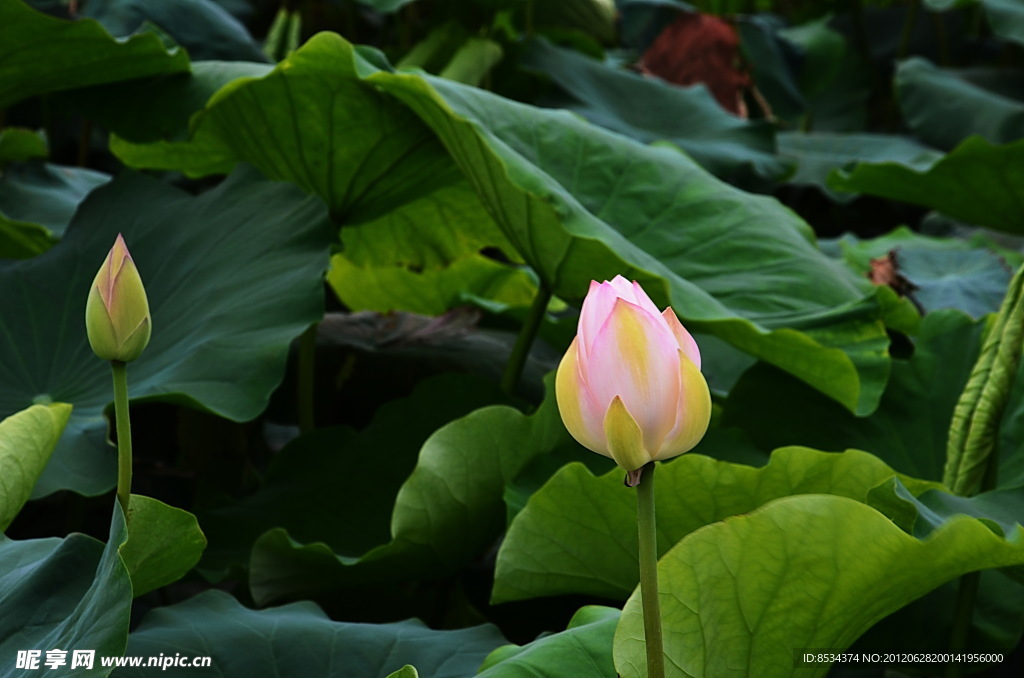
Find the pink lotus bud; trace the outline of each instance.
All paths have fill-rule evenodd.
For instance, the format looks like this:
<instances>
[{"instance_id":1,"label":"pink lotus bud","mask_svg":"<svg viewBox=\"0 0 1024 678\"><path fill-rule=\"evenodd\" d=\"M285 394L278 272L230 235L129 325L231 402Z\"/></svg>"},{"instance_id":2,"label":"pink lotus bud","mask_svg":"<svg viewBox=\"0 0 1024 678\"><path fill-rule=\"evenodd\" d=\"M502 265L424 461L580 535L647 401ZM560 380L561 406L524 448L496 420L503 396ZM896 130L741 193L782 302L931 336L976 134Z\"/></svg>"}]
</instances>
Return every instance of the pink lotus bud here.
<instances>
[{"instance_id":1,"label":"pink lotus bud","mask_svg":"<svg viewBox=\"0 0 1024 678\"><path fill-rule=\"evenodd\" d=\"M586 448L609 457L629 473L651 461L671 458L691 450L705 434L710 419L711 403L708 386L700 370L700 355L697 345L670 307L660 313L640 285L618 276L610 282L592 283L581 310L577 334L559 365L556 377L556 396L562 420L573 437Z\"/></svg>"},{"instance_id":2,"label":"pink lotus bud","mask_svg":"<svg viewBox=\"0 0 1024 678\"><path fill-rule=\"evenodd\" d=\"M86 306L86 326L89 342L95 354L106 360L128 362L136 359L148 344L151 333L151 321L147 297L140 275L120 233L92 283Z\"/></svg>"}]
</instances>

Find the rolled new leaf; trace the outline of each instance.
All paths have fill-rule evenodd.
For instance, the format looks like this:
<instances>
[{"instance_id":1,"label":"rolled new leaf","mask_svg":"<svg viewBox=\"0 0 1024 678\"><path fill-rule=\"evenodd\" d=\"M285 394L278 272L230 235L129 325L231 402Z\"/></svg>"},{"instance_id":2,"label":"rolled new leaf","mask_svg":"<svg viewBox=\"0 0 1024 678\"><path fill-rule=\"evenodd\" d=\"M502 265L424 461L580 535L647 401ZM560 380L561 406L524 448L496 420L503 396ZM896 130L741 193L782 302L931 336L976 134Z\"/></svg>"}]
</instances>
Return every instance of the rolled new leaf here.
<instances>
[{"instance_id":1,"label":"rolled new leaf","mask_svg":"<svg viewBox=\"0 0 1024 678\"><path fill-rule=\"evenodd\" d=\"M947 442L947 455L943 482L958 495L969 496L994 486L998 459L993 457L996 452L999 425L1008 400L1020 360L1024 335L1024 266L1012 278L999 312L987 331L980 353L954 410Z\"/></svg>"}]
</instances>

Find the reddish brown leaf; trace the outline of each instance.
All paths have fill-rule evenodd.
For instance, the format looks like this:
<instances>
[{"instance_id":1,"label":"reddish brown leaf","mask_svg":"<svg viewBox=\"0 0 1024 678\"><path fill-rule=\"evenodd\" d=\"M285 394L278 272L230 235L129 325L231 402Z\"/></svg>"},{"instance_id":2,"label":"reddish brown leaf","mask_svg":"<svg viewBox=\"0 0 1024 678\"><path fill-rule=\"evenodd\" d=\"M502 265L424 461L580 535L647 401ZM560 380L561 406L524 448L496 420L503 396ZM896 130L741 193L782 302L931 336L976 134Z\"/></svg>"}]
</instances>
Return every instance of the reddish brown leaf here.
<instances>
[{"instance_id":1,"label":"reddish brown leaf","mask_svg":"<svg viewBox=\"0 0 1024 678\"><path fill-rule=\"evenodd\" d=\"M739 39L734 26L719 17L705 14L681 12L676 20L662 31L642 57L638 65L641 72L656 75L667 81L678 85L687 86L703 83L723 108L740 117L747 118L747 112L742 92L753 85L751 77L740 65Z\"/></svg>"}]
</instances>

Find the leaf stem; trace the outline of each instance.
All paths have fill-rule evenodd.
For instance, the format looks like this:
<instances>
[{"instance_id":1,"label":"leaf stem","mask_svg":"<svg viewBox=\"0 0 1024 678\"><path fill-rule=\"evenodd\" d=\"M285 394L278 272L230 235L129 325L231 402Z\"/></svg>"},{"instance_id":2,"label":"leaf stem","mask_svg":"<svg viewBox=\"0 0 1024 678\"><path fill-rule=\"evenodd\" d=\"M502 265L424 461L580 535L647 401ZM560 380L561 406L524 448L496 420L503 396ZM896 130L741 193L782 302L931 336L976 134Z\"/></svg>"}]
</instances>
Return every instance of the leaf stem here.
<instances>
[{"instance_id":1,"label":"leaf stem","mask_svg":"<svg viewBox=\"0 0 1024 678\"><path fill-rule=\"evenodd\" d=\"M318 324L314 323L300 336L298 351L298 370L297 378L298 400L298 413L300 432L307 433L315 429L315 414L314 410L315 392L315 360L317 333Z\"/></svg>"},{"instance_id":2,"label":"leaf stem","mask_svg":"<svg viewBox=\"0 0 1024 678\"><path fill-rule=\"evenodd\" d=\"M649 462L642 470L637 490L637 508L639 543L639 561L640 581L648 672L648 678L664 678L665 673L663 639L661 621L657 566L658 557L655 512L654 477L656 462Z\"/></svg>"},{"instance_id":3,"label":"leaf stem","mask_svg":"<svg viewBox=\"0 0 1024 678\"><path fill-rule=\"evenodd\" d=\"M975 571L963 575L960 579L954 613L954 618L949 647L951 653L963 652L967 649L976 599L980 584L981 571ZM980 492L986 492L995 489L997 483L999 462L998 454L992 453L987 458ZM952 662L947 666L946 678L961 678L966 663Z\"/></svg>"},{"instance_id":4,"label":"leaf stem","mask_svg":"<svg viewBox=\"0 0 1024 678\"><path fill-rule=\"evenodd\" d=\"M895 60L899 61L905 59L908 53L912 36L918 13L920 0L910 0L907 9Z\"/></svg>"},{"instance_id":5,"label":"leaf stem","mask_svg":"<svg viewBox=\"0 0 1024 678\"><path fill-rule=\"evenodd\" d=\"M967 647L976 597L980 582L981 571L977 571L964 574L960 579L954 615L954 620L949 649L952 654L965 651ZM951 662L947 665L946 678L961 678L965 664L960 662Z\"/></svg>"},{"instance_id":6,"label":"leaf stem","mask_svg":"<svg viewBox=\"0 0 1024 678\"><path fill-rule=\"evenodd\" d=\"M509 395L513 394L518 384L532 345L544 316L551 298L551 293L542 282L530 308L525 322L517 338L504 370L501 383L502 390Z\"/></svg>"},{"instance_id":7,"label":"leaf stem","mask_svg":"<svg viewBox=\"0 0 1024 678\"><path fill-rule=\"evenodd\" d=\"M127 380L127 364L120 361L111 361L113 380L115 415L118 451L118 470L117 497L127 520L132 478L132 449Z\"/></svg>"}]
</instances>

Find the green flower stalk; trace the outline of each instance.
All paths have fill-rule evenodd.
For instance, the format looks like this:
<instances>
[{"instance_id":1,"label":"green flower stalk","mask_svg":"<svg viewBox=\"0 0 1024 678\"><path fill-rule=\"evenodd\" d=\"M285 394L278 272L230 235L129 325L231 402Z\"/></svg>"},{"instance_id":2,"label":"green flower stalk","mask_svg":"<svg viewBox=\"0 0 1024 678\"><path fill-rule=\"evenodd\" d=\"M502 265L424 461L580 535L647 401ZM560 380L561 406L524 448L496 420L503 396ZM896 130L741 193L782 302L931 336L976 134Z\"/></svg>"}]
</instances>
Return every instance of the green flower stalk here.
<instances>
[{"instance_id":1,"label":"green flower stalk","mask_svg":"<svg viewBox=\"0 0 1024 678\"><path fill-rule=\"evenodd\" d=\"M703 437L709 425L712 403L706 381L700 370L701 358L697 344L670 307L660 311L639 284L617 275L612 281L593 282L582 306L577 334L558 367L556 375L556 399L563 422L570 433L582 446L613 459L626 473L626 485L637 489L638 562L646 648L648 678L665 678L665 665L658 585L654 484L655 461L671 459L692 449Z\"/></svg>"},{"instance_id":2,"label":"green flower stalk","mask_svg":"<svg viewBox=\"0 0 1024 678\"><path fill-rule=\"evenodd\" d=\"M131 487L132 455L127 380L127 363L138 358L149 343L152 325L146 292L138 271L121 234L120 233L93 281L86 306L86 329L89 342L96 356L111 362L113 377L115 410L118 446L118 472L117 497L127 517Z\"/></svg>"}]
</instances>

